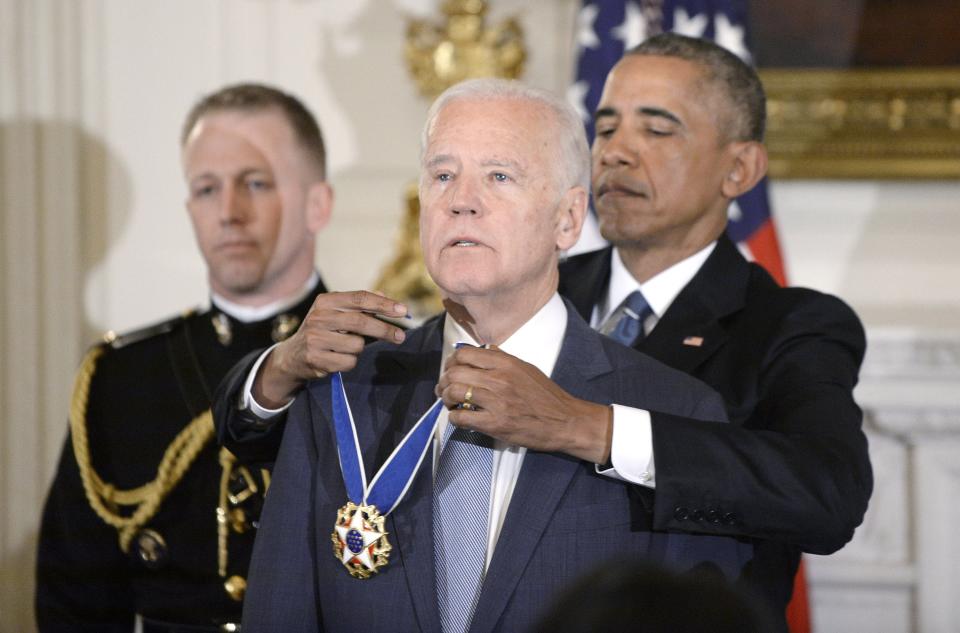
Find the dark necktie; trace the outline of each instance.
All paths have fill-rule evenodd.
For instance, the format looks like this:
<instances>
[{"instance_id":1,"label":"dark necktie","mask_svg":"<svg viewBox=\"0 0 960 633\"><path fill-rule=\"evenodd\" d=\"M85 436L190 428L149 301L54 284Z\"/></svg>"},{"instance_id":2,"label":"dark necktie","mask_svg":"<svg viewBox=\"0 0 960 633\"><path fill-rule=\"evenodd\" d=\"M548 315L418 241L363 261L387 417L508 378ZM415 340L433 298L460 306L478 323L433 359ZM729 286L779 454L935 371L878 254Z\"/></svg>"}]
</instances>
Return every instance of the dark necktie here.
<instances>
[{"instance_id":1,"label":"dark necktie","mask_svg":"<svg viewBox=\"0 0 960 633\"><path fill-rule=\"evenodd\" d=\"M644 338L643 322L651 314L652 310L640 291L636 290L629 295L624 300L599 328L599 332L627 346L631 346L636 342Z\"/></svg>"}]
</instances>

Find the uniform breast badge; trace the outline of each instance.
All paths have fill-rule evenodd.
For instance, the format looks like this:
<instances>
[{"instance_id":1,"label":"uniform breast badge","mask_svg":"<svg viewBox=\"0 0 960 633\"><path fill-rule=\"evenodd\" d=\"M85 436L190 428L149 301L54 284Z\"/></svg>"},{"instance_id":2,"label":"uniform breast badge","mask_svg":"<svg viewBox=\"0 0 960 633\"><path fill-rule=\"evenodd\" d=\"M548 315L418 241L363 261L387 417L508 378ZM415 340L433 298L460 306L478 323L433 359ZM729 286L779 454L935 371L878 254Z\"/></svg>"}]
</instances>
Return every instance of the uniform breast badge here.
<instances>
[{"instance_id":1,"label":"uniform breast badge","mask_svg":"<svg viewBox=\"0 0 960 633\"><path fill-rule=\"evenodd\" d=\"M411 429L381 467L368 486L355 423L348 402L340 373L334 373L331 381L334 430L342 473L349 500L338 512L331 537L335 556L355 579L368 579L387 565L392 548L387 538L385 519L404 497L419 469L430 444L443 403L439 398Z\"/></svg>"}]
</instances>

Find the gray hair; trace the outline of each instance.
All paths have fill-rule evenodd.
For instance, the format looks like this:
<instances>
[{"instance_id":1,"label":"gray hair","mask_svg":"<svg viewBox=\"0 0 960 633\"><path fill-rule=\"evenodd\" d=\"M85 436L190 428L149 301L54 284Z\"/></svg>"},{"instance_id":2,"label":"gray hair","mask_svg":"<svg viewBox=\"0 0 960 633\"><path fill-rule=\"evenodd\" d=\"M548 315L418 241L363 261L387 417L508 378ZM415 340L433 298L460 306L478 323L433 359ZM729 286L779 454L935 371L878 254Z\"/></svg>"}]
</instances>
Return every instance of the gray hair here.
<instances>
[{"instance_id":1,"label":"gray hair","mask_svg":"<svg viewBox=\"0 0 960 633\"><path fill-rule=\"evenodd\" d=\"M432 132L439 114L448 105L457 100L479 101L488 100L509 100L524 101L544 106L553 113L556 126L556 138L561 156L556 157L561 172L558 179L562 189L580 186L589 192L590 182L590 152L581 118L567 102L549 91L529 86L517 81L493 78L483 78L463 81L445 90L433 103L428 113L421 137L421 158L422 162ZM555 157L544 157L548 162Z\"/></svg>"},{"instance_id":2,"label":"gray hair","mask_svg":"<svg viewBox=\"0 0 960 633\"><path fill-rule=\"evenodd\" d=\"M762 84L754 68L723 47L708 40L693 38L673 33L664 33L648 39L626 52L624 56L657 56L678 58L697 64L703 71L705 80L719 87L726 96L730 109L728 120L724 122L728 139L739 141L763 141L766 113L766 98Z\"/></svg>"}]
</instances>

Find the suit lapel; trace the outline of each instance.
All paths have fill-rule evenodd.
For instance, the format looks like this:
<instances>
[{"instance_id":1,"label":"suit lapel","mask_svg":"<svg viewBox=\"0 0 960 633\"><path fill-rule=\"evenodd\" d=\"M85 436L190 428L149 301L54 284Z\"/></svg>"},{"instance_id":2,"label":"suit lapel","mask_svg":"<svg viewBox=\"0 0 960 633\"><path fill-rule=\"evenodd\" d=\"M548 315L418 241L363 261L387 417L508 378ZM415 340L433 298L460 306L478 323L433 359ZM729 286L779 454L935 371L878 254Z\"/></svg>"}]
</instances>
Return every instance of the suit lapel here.
<instances>
[{"instance_id":1,"label":"suit lapel","mask_svg":"<svg viewBox=\"0 0 960 633\"><path fill-rule=\"evenodd\" d=\"M718 321L716 316L709 308L695 299L685 303L683 315L670 308L647 338L634 345L637 349L685 373L691 373L727 341L728 334Z\"/></svg>"},{"instance_id":2,"label":"suit lapel","mask_svg":"<svg viewBox=\"0 0 960 633\"><path fill-rule=\"evenodd\" d=\"M471 633L480 633L492 631L503 612L571 480L582 465L581 461L569 456L533 451L527 451L487 575L471 627ZM611 372L612 367L597 339L599 335L592 331L586 323L576 315L572 305L567 302L568 318L566 334L552 377L557 384L576 397L589 397L593 391L589 383L594 377Z\"/></svg>"},{"instance_id":3,"label":"suit lapel","mask_svg":"<svg viewBox=\"0 0 960 633\"><path fill-rule=\"evenodd\" d=\"M432 529L433 498L432 491L432 449L428 448L423 464L405 498L388 518L387 526L394 549L393 555L400 559L421 631L440 631L440 621L436 603ZM400 389L380 391L380 386L374 393L381 394L376 405L379 415L389 418L402 410L402 424L383 434L384 442L375 449L381 463L436 399L434 389L439 373L442 339L442 318L426 326L421 344L410 353L396 357Z\"/></svg>"},{"instance_id":4,"label":"suit lapel","mask_svg":"<svg viewBox=\"0 0 960 633\"><path fill-rule=\"evenodd\" d=\"M648 337L637 344L636 348L673 367L687 373L692 373L728 340L729 335L723 322L726 317L742 309L749 276L749 266L729 239L724 235L719 238L717 246L694 277L681 291Z\"/></svg>"}]
</instances>

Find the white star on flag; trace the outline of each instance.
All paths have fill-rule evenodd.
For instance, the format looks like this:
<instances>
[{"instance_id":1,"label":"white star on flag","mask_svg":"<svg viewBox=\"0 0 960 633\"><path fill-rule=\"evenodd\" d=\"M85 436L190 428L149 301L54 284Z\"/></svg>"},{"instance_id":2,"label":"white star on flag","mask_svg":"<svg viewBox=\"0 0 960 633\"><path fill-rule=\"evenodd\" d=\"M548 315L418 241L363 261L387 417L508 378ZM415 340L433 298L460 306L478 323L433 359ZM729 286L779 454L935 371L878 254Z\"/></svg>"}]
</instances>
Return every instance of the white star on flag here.
<instances>
[{"instance_id":1,"label":"white star on flag","mask_svg":"<svg viewBox=\"0 0 960 633\"><path fill-rule=\"evenodd\" d=\"M613 37L624 42L624 50L629 50L638 45L647 38L647 22L645 17L635 2L627 2L625 5L625 15L624 22L620 25L611 30Z\"/></svg>"},{"instance_id":2,"label":"white star on flag","mask_svg":"<svg viewBox=\"0 0 960 633\"><path fill-rule=\"evenodd\" d=\"M708 24L708 16L705 14L699 14L689 15L686 10L682 8L678 8L674 13L674 23L672 31L679 34L691 37L700 38L704 33Z\"/></svg>"},{"instance_id":3,"label":"white star on flag","mask_svg":"<svg viewBox=\"0 0 960 633\"><path fill-rule=\"evenodd\" d=\"M715 38L716 42L748 63L750 62L751 56L745 45L745 34L743 26L734 25L725 14L719 13L715 15Z\"/></svg>"},{"instance_id":4,"label":"white star on flag","mask_svg":"<svg viewBox=\"0 0 960 633\"><path fill-rule=\"evenodd\" d=\"M743 218L743 214L737 202L738 201L733 201L728 207L727 215L729 220L735 221L739 221Z\"/></svg>"},{"instance_id":5,"label":"white star on flag","mask_svg":"<svg viewBox=\"0 0 960 633\"><path fill-rule=\"evenodd\" d=\"M580 47L593 49L598 47L600 43L593 26L599 10L598 6L592 5L587 5L582 8L577 17L577 33L576 37L577 43Z\"/></svg>"},{"instance_id":6,"label":"white star on flag","mask_svg":"<svg viewBox=\"0 0 960 633\"><path fill-rule=\"evenodd\" d=\"M566 95L568 102L576 111L582 120L585 122L589 121L591 116L585 106L587 94L589 90L589 84L586 80L581 80L570 85Z\"/></svg>"},{"instance_id":7,"label":"white star on flag","mask_svg":"<svg viewBox=\"0 0 960 633\"><path fill-rule=\"evenodd\" d=\"M374 543L382 536L379 532L366 529L364 525L362 509L357 508L354 513L348 526L335 525L335 528L343 545L342 563L346 564L351 560L355 558L361 562L367 569L374 569L374 563L370 556L369 546ZM355 530L361 536L363 545L360 553L354 553L349 546L347 540L349 533Z\"/></svg>"}]
</instances>

